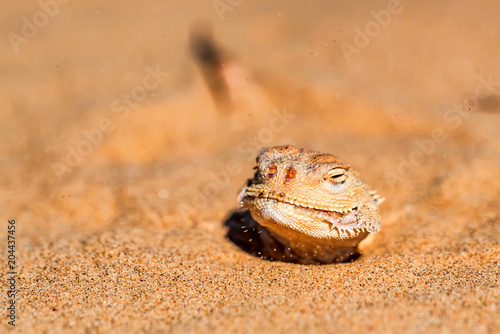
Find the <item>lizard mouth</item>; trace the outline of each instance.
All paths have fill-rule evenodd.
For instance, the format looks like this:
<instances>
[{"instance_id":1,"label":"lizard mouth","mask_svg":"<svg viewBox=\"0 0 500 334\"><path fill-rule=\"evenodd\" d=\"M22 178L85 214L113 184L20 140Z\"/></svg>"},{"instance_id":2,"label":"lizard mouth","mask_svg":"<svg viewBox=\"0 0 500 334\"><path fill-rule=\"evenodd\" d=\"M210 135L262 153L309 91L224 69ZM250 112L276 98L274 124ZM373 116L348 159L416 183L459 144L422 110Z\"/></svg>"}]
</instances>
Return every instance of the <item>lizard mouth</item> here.
<instances>
[{"instance_id":1,"label":"lizard mouth","mask_svg":"<svg viewBox=\"0 0 500 334\"><path fill-rule=\"evenodd\" d=\"M267 194L261 193L263 192L258 193L248 192L248 191L243 194L241 201L241 206L244 207L246 203L250 203L261 200L270 202L286 204L299 208L307 210L321 212L325 213L336 214L340 217L344 214L347 214L353 211L357 211L357 207L346 207L330 208L323 205L316 205L302 202L298 200L290 199L287 198L283 195L278 195L273 193Z\"/></svg>"},{"instance_id":2,"label":"lizard mouth","mask_svg":"<svg viewBox=\"0 0 500 334\"><path fill-rule=\"evenodd\" d=\"M271 197L257 196L245 196L242 201L242 207L246 207L259 216L264 217L264 221L269 221L279 222L280 225L293 229L302 224L303 227L299 229L303 234L304 230L315 229L320 225L326 226L327 230L334 236L333 239L343 240L355 238L361 233L367 233L367 231L360 223L358 216L358 207L353 208L347 213L318 209L292 203L288 201L279 200ZM289 219L285 217L290 215L293 211L293 218Z\"/></svg>"},{"instance_id":3,"label":"lizard mouth","mask_svg":"<svg viewBox=\"0 0 500 334\"><path fill-rule=\"evenodd\" d=\"M253 206L263 207L265 205L274 207L279 211L284 210L284 207L291 207L296 213L311 217L315 217L319 220L325 221L341 229L358 229L358 224L357 207L352 208L346 212L341 212L333 210L327 210L307 205L303 205L294 201L289 201L281 199L278 199L272 196L255 196L246 194L241 201L241 207L251 208Z\"/></svg>"}]
</instances>

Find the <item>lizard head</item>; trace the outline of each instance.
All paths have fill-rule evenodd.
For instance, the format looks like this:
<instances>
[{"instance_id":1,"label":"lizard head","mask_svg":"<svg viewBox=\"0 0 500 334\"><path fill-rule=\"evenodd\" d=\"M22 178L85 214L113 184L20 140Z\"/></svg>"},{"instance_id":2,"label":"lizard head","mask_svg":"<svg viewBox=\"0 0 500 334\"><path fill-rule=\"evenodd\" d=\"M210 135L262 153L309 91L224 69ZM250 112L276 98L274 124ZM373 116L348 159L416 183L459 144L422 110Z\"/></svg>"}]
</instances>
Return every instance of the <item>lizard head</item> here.
<instances>
[{"instance_id":1,"label":"lizard head","mask_svg":"<svg viewBox=\"0 0 500 334\"><path fill-rule=\"evenodd\" d=\"M364 194L363 183L347 163L339 158L329 154L302 149L298 149L292 146L280 146L271 148L263 148L258 155L255 177L249 180L246 189L246 195L271 199L307 208L342 213L346 213L358 206Z\"/></svg>"},{"instance_id":2,"label":"lizard head","mask_svg":"<svg viewBox=\"0 0 500 334\"><path fill-rule=\"evenodd\" d=\"M348 163L333 155L304 149L299 149L289 145L262 149L258 155L256 170L254 178L248 180L246 185L240 193L239 199L242 207L249 208L255 219L264 226L275 225L296 230L314 237L335 238L341 239L348 238L353 232L370 231L370 226L360 221L358 215L360 207L371 201L371 195L365 183Z\"/></svg>"}]
</instances>

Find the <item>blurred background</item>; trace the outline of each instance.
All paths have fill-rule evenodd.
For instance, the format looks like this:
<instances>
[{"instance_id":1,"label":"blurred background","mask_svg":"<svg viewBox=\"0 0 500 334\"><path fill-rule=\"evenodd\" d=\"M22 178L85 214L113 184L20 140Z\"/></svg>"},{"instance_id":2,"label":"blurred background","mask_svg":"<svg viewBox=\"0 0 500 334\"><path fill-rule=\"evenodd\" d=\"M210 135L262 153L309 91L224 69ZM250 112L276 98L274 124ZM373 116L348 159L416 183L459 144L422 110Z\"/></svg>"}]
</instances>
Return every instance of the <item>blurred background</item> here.
<instances>
[{"instance_id":1,"label":"blurred background","mask_svg":"<svg viewBox=\"0 0 500 334\"><path fill-rule=\"evenodd\" d=\"M498 260L498 196L500 80L498 4L492 1L314 1L123 1L117 2L44 0L37 2L5 2L1 4L0 100L2 165L0 194L3 217L19 221L20 256L25 266L25 291L39 291L32 274L44 267L33 259L52 259L51 253L82 252L81 243L107 248L110 237L119 246L131 237L139 252L169 254L168 260L176 265L187 258L217 266L221 263L262 265L224 240L223 218L238 205L235 194L251 175L255 157L260 147L287 144L333 153L350 162L387 199L382 208L383 228L375 247L364 259L392 254L419 254L446 249L457 255L461 252L480 253L484 246ZM215 70L224 84L230 109L218 105L203 68L193 54L192 36L209 34L220 58ZM48 318L42 313L25 321L31 331L43 317L46 324L63 326L64 316ZM165 322L183 327L188 324L181 307ZM483 310L487 329L498 328L498 322L488 318L495 308ZM451 318L439 316L437 322L453 328ZM27 292L24 312L35 312ZM487 298L485 308L495 303Z\"/></svg>"}]
</instances>

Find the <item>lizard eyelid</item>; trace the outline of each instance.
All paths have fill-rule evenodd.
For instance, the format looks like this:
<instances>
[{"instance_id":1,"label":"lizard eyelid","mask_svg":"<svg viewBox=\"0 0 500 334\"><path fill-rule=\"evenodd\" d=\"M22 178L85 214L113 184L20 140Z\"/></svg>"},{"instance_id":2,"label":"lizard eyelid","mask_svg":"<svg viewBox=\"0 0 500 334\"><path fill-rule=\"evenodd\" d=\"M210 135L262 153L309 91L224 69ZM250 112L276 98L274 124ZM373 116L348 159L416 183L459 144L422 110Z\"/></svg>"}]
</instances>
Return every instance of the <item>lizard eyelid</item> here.
<instances>
[{"instance_id":1,"label":"lizard eyelid","mask_svg":"<svg viewBox=\"0 0 500 334\"><path fill-rule=\"evenodd\" d=\"M345 181L346 179L347 181L348 176L346 175L347 169L339 167L335 168L334 168L327 173L324 177L325 180L329 180L336 183L340 183Z\"/></svg>"}]
</instances>

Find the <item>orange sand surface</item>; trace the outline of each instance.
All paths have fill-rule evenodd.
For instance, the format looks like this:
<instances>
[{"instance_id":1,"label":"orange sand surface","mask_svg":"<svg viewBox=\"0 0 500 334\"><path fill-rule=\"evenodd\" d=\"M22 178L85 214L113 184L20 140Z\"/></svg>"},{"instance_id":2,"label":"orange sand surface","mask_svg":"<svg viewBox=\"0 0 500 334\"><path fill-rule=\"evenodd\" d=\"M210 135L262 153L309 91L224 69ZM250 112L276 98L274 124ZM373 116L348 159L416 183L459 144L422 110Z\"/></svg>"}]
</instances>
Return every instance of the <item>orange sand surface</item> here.
<instances>
[{"instance_id":1,"label":"orange sand surface","mask_svg":"<svg viewBox=\"0 0 500 334\"><path fill-rule=\"evenodd\" d=\"M2 295L0 333L12 330L7 317L7 219L16 220L17 297L15 330L24 333L226 332L265 333L387 332L500 333L500 178L500 37L499 4L493 1L293 1L73 1L59 5L45 8L40 3L7 1L1 4L0 102L2 163L0 167ZM261 147L287 144L332 153L351 163L382 196L382 230L363 245L363 255L355 262L333 265L310 266L262 260L243 251L225 237L224 218L237 207L236 194L247 178L252 177L255 156ZM189 30L199 19L213 25L214 35L226 56L224 66L234 105L229 113L217 109L189 52Z\"/></svg>"}]
</instances>

